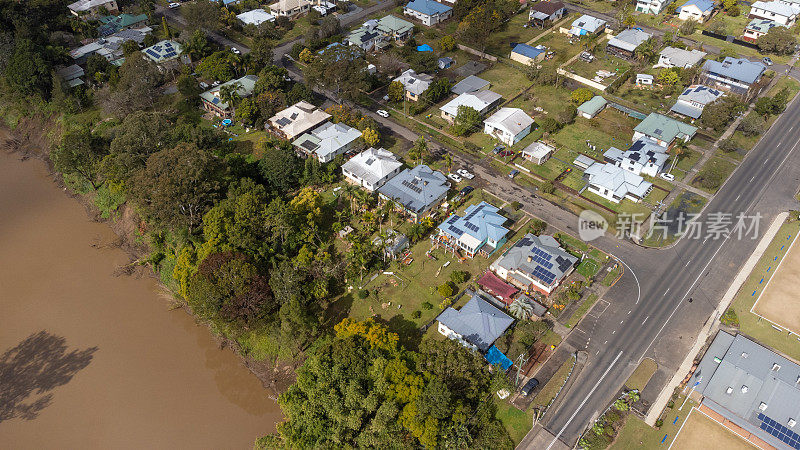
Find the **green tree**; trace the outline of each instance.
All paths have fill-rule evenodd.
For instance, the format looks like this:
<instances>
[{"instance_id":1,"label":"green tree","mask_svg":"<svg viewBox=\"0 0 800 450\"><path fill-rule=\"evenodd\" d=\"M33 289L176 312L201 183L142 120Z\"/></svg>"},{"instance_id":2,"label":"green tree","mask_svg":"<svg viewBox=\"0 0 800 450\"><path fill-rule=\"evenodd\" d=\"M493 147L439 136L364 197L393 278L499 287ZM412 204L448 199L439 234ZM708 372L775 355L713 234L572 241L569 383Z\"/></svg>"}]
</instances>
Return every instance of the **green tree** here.
<instances>
[{"instance_id":1,"label":"green tree","mask_svg":"<svg viewBox=\"0 0 800 450\"><path fill-rule=\"evenodd\" d=\"M380 135L375 129L371 128L365 128L362 133L362 137L365 143L371 147L374 147L378 145L380 141Z\"/></svg>"},{"instance_id":2,"label":"green tree","mask_svg":"<svg viewBox=\"0 0 800 450\"><path fill-rule=\"evenodd\" d=\"M448 298L455 294L455 291L451 282L448 282L438 286L437 291L442 297Z\"/></svg>"},{"instance_id":3,"label":"green tree","mask_svg":"<svg viewBox=\"0 0 800 450\"><path fill-rule=\"evenodd\" d=\"M387 94L390 101L396 103L402 101L405 94L405 89L402 83L398 81L392 81L389 86Z\"/></svg>"},{"instance_id":4,"label":"green tree","mask_svg":"<svg viewBox=\"0 0 800 450\"><path fill-rule=\"evenodd\" d=\"M787 55L793 53L797 45L797 39L795 35L790 29L779 26L775 26L766 33L758 38L757 43L760 51L772 53L779 55Z\"/></svg>"},{"instance_id":5,"label":"green tree","mask_svg":"<svg viewBox=\"0 0 800 450\"><path fill-rule=\"evenodd\" d=\"M356 100L369 86L367 73L364 69L366 62L359 48L354 46L336 46L327 49L319 57L315 57L313 62L304 68L305 77L310 86L328 90L340 104L344 100Z\"/></svg>"},{"instance_id":6,"label":"green tree","mask_svg":"<svg viewBox=\"0 0 800 450\"><path fill-rule=\"evenodd\" d=\"M590 100L594 97L594 93L591 89L587 88L580 88L573 90L571 94L571 98L574 103L579 105L584 103Z\"/></svg>"},{"instance_id":7,"label":"green tree","mask_svg":"<svg viewBox=\"0 0 800 450\"><path fill-rule=\"evenodd\" d=\"M103 91L101 95L101 103L104 109L108 114L118 117L124 117L134 112L152 107L161 94L157 88L161 82L161 74L153 63L144 57L141 53L137 52L127 57L119 70L120 77L118 83L112 89Z\"/></svg>"},{"instance_id":8,"label":"green tree","mask_svg":"<svg viewBox=\"0 0 800 450\"><path fill-rule=\"evenodd\" d=\"M672 68L664 68L659 71L658 78L659 82L665 85L669 86L673 86L677 84L680 80L680 76L678 75L677 71Z\"/></svg>"},{"instance_id":9,"label":"green tree","mask_svg":"<svg viewBox=\"0 0 800 450\"><path fill-rule=\"evenodd\" d=\"M198 0L194 2L188 3L180 8L181 12L191 30L218 30L220 23L220 9L214 4L207 0Z\"/></svg>"},{"instance_id":10,"label":"green tree","mask_svg":"<svg viewBox=\"0 0 800 450\"><path fill-rule=\"evenodd\" d=\"M422 164L428 154L428 147L426 142L423 137L419 137L414 143L414 144L408 153L408 157L413 160L417 162L417 164Z\"/></svg>"},{"instance_id":11,"label":"green tree","mask_svg":"<svg viewBox=\"0 0 800 450\"><path fill-rule=\"evenodd\" d=\"M533 304L527 298L519 297L509 305L509 311L511 315L520 320L528 319L533 312Z\"/></svg>"},{"instance_id":12,"label":"green tree","mask_svg":"<svg viewBox=\"0 0 800 450\"><path fill-rule=\"evenodd\" d=\"M435 104L447 97L450 93L451 83L447 78L441 78L434 81L423 94L423 99L430 104Z\"/></svg>"},{"instance_id":13,"label":"green tree","mask_svg":"<svg viewBox=\"0 0 800 450\"><path fill-rule=\"evenodd\" d=\"M102 156L93 143L94 139L87 127L82 129L65 133L59 146L50 153L50 158L56 170L65 175L73 176L84 183L88 183L94 191L99 188L98 175L99 164Z\"/></svg>"},{"instance_id":14,"label":"green tree","mask_svg":"<svg viewBox=\"0 0 800 450\"><path fill-rule=\"evenodd\" d=\"M451 35L445 35L440 38L439 43L442 51L446 52L450 52L455 48L456 44L454 37Z\"/></svg>"},{"instance_id":15,"label":"green tree","mask_svg":"<svg viewBox=\"0 0 800 450\"><path fill-rule=\"evenodd\" d=\"M453 132L458 135L467 135L480 127L482 120L479 112L473 108L465 105L460 105L457 110L457 114L454 120Z\"/></svg>"},{"instance_id":16,"label":"green tree","mask_svg":"<svg viewBox=\"0 0 800 450\"><path fill-rule=\"evenodd\" d=\"M300 169L299 161L290 145L280 141L274 140L268 140L262 144L262 152L263 156L259 162L259 168L263 177L268 183L269 187L280 193L284 193L297 186Z\"/></svg>"},{"instance_id":17,"label":"green tree","mask_svg":"<svg viewBox=\"0 0 800 450\"><path fill-rule=\"evenodd\" d=\"M234 77L236 73L233 60L234 56L232 52L226 51L218 51L203 59L196 67L196 72L206 79L225 82L230 80Z\"/></svg>"},{"instance_id":18,"label":"green tree","mask_svg":"<svg viewBox=\"0 0 800 450\"><path fill-rule=\"evenodd\" d=\"M198 61L212 54L213 52L213 48L209 42L207 36L203 31L198 29L191 32L188 38L184 42L184 53L189 55L190 58L194 61Z\"/></svg>"}]
</instances>

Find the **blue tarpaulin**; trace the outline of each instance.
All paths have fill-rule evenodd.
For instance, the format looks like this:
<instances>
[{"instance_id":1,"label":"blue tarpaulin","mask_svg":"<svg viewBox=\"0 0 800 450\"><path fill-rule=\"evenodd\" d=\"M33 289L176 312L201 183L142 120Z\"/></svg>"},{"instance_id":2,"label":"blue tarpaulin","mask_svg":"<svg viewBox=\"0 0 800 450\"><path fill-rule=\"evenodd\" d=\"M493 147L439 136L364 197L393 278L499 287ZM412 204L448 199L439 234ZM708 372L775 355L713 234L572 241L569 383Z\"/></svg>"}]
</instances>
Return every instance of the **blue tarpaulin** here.
<instances>
[{"instance_id":1,"label":"blue tarpaulin","mask_svg":"<svg viewBox=\"0 0 800 450\"><path fill-rule=\"evenodd\" d=\"M513 364L511 360L496 347L497 346L492 345L486 353L485 358L491 365L499 364L503 370L508 370Z\"/></svg>"},{"instance_id":2,"label":"blue tarpaulin","mask_svg":"<svg viewBox=\"0 0 800 450\"><path fill-rule=\"evenodd\" d=\"M417 46L417 51L420 52L426 52L433 51L432 47L427 44L422 44L424 45Z\"/></svg>"}]
</instances>

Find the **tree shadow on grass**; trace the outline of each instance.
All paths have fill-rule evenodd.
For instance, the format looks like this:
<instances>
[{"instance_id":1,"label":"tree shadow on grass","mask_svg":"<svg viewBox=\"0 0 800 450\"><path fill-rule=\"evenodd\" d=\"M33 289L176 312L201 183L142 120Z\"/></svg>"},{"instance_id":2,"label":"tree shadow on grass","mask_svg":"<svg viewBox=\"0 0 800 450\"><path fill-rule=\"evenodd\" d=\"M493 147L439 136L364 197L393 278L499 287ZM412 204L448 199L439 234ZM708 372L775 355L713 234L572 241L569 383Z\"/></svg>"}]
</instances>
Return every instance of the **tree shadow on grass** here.
<instances>
[{"instance_id":1,"label":"tree shadow on grass","mask_svg":"<svg viewBox=\"0 0 800 450\"><path fill-rule=\"evenodd\" d=\"M31 335L22 341L17 346L7 350L0 356L0 422L16 418L31 420L36 418L41 411L49 405L52 399L52 390L69 382L76 373L88 366L98 348L93 347L82 350L73 350L68 352L65 338L51 334L44 330Z\"/></svg>"}]
</instances>

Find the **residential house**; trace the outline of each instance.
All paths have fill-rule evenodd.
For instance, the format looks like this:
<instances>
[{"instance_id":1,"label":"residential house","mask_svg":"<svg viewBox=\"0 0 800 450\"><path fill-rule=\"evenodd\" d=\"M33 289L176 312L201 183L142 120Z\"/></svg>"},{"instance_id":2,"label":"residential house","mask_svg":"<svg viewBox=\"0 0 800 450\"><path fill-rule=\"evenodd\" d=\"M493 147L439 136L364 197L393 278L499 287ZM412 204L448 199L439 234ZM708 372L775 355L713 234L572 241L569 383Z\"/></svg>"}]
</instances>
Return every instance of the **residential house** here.
<instances>
[{"instance_id":1,"label":"residential house","mask_svg":"<svg viewBox=\"0 0 800 450\"><path fill-rule=\"evenodd\" d=\"M370 52L379 49L386 45L386 42L382 34L378 32L375 26L369 26L365 25L349 33L344 40L348 45L357 46L366 52Z\"/></svg>"},{"instance_id":2,"label":"residential house","mask_svg":"<svg viewBox=\"0 0 800 450\"><path fill-rule=\"evenodd\" d=\"M683 21L689 20L693 20L698 23L703 23L711 16L714 10L715 6L714 0L689 0L677 8L676 12L678 12L678 18Z\"/></svg>"},{"instance_id":3,"label":"residential house","mask_svg":"<svg viewBox=\"0 0 800 450\"><path fill-rule=\"evenodd\" d=\"M514 322L512 318L477 294L473 294L470 300L459 310L449 307L437 317L439 333L460 343L465 346L485 353L492 345Z\"/></svg>"},{"instance_id":4,"label":"residential house","mask_svg":"<svg viewBox=\"0 0 800 450\"><path fill-rule=\"evenodd\" d=\"M637 0L635 11L643 13L656 15L662 12L664 9L672 0Z\"/></svg>"},{"instance_id":5,"label":"residential house","mask_svg":"<svg viewBox=\"0 0 800 450\"><path fill-rule=\"evenodd\" d=\"M518 108L503 107L484 121L484 133L494 137L509 146L514 145L530 133L534 120L522 110Z\"/></svg>"},{"instance_id":6,"label":"residential house","mask_svg":"<svg viewBox=\"0 0 800 450\"><path fill-rule=\"evenodd\" d=\"M416 223L444 201L449 190L449 184L444 174L431 169L426 165L419 165L411 169L407 169L390 179L382 186L377 189L380 198L386 201L393 201L396 208L408 214L411 220Z\"/></svg>"},{"instance_id":7,"label":"residential house","mask_svg":"<svg viewBox=\"0 0 800 450\"><path fill-rule=\"evenodd\" d=\"M626 198L634 202L638 202L649 194L653 187L651 183L645 180L641 177L613 164L607 163L594 163L585 170L584 177L588 182L588 190L615 203L619 203Z\"/></svg>"},{"instance_id":8,"label":"residential house","mask_svg":"<svg viewBox=\"0 0 800 450\"><path fill-rule=\"evenodd\" d=\"M754 89L758 84L766 70L766 66L759 62L753 62L745 58L739 58L727 57L721 62L711 60L707 60L703 65L700 79L700 83L711 87L741 95L747 99L758 93Z\"/></svg>"},{"instance_id":9,"label":"residential house","mask_svg":"<svg viewBox=\"0 0 800 450\"><path fill-rule=\"evenodd\" d=\"M401 45L409 38L412 37L414 25L410 22L396 17L392 15L387 15L377 21L376 27L377 31L383 35L386 40L393 40L396 44Z\"/></svg>"},{"instance_id":10,"label":"residential house","mask_svg":"<svg viewBox=\"0 0 800 450\"><path fill-rule=\"evenodd\" d=\"M133 15L129 14L121 14L117 15L109 15L99 18L100 26L98 26L98 35L101 37L105 37L120 31L132 28L140 28L147 25L148 17L146 14Z\"/></svg>"},{"instance_id":11,"label":"residential house","mask_svg":"<svg viewBox=\"0 0 800 450\"><path fill-rule=\"evenodd\" d=\"M203 109L222 119L231 119L235 113L235 109L226 100L222 98L221 91L227 86L236 87L236 94L241 98L249 97L253 92L258 77L254 75L248 75L238 79L232 80L214 87L200 95L203 107Z\"/></svg>"},{"instance_id":12,"label":"residential house","mask_svg":"<svg viewBox=\"0 0 800 450\"><path fill-rule=\"evenodd\" d=\"M451 67L455 62L453 58L449 57L442 57L437 60L437 67L441 70L447 69Z\"/></svg>"},{"instance_id":13,"label":"residential house","mask_svg":"<svg viewBox=\"0 0 800 450\"><path fill-rule=\"evenodd\" d=\"M583 103L577 107L577 111L580 116L589 119L593 118L603 110L604 110L608 103L602 96L596 95L591 99Z\"/></svg>"},{"instance_id":14,"label":"residential house","mask_svg":"<svg viewBox=\"0 0 800 450\"><path fill-rule=\"evenodd\" d=\"M486 89L488 89L491 83L474 75L469 75L469 76L460 81L451 87L450 91L455 94L458 95L465 93L474 92Z\"/></svg>"},{"instance_id":15,"label":"residential house","mask_svg":"<svg viewBox=\"0 0 800 450\"><path fill-rule=\"evenodd\" d=\"M276 17L263 9L255 9L236 15L237 19L245 25L253 25L258 26L265 22L275 22Z\"/></svg>"},{"instance_id":16,"label":"residential house","mask_svg":"<svg viewBox=\"0 0 800 450\"><path fill-rule=\"evenodd\" d=\"M68 8L73 15L80 17L93 17L101 14L105 15L118 13L119 9L116 0L79 0L68 5Z\"/></svg>"},{"instance_id":17,"label":"residential house","mask_svg":"<svg viewBox=\"0 0 800 450\"><path fill-rule=\"evenodd\" d=\"M758 38L768 33L771 28L784 26L779 23L769 19L752 19L745 28L742 37L742 39L749 42L756 43Z\"/></svg>"},{"instance_id":18,"label":"residential house","mask_svg":"<svg viewBox=\"0 0 800 450\"><path fill-rule=\"evenodd\" d=\"M461 106L469 107L475 109L483 117L492 109L499 105L502 99L502 95L496 93L488 90L484 90L474 92L464 93L451 100L440 108L441 112L441 117L453 124L459 108Z\"/></svg>"},{"instance_id":19,"label":"residential house","mask_svg":"<svg viewBox=\"0 0 800 450\"><path fill-rule=\"evenodd\" d=\"M646 137L642 137L633 143L627 150L623 151L615 147L611 147L603 155L606 162L613 164L623 169L636 175L641 175L643 174L655 177L662 171L668 158L665 147L660 146L654 141Z\"/></svg>"},{"instance_id":20,"label":"residential house","mask_svg":"<svg viewBox=\"0 0 800 450\"><path fill-rule=\"evenodd\" d=\"M557 21L567 13L566 7L564 3L560 1L539 1L531 5L529 12L529 21L542 29L549 21L551 23Z\"/></svg>"},{"instance_id":21,"label":"residential house","mask_svg":"<svg viewBox=\"0 0 800 450\"><path fill-rule=\"evenodd\" d=\"M641 73L637 73L636 76L635 84L638 86L652 86L654 82L654 76L649 74Z\"/></svg>"},{"instance_id":22,"label":"residential house","mask_svg":"<svg viewBox=\"0 0 800 450\"><path fill-rule=\"evenodd\" d=\"M669 111L692 120L698 119L701 115L705 106L715 101L719 98L724 95L721 91L702 85L691 85L685 89L678 99L674 106Z\"/></svg>"},{"instance_id":23,"label":"residential house","mask_svg":"<svg viewBox=\"0 0 800 450\"><path fill-rule=\"evenodd\" d=\"M532 65L536 62L543 60L546 55L546 48L542 46L538 46L534 47L523 43L519 43L513 48L510 55L510 59L521 63L528 66Z\"/></svg>"},{"instance_id":24,"label":"residential house","mask_svg":"<svg viewBox=\"0 0 800 450\"><path fill-rule=\"evenodd\" d=\"M269 123L275 132L286 139L293 140L304 133L312 130L329 119L332 116L319 108L305 101L301 101L281 111L269 119Z\"/></svg>"},{"instance_id":25,"label":"residential house","mask_svg":"<svg viewBox=\"0 0 800 450\"><path fill-rule=\"evenodd\" d=\"M60 67L56 69L56 74L68 88L70 88L84 84L84 81L80 78L85 75L84 69L77 65L78 64L74 64L66 67Z\"/></svg>"},{"instance_id":26,"label":"residential house","mask_svg":"<svg viewBox=\"0 0 800 450\"><path fill-rule=\"evenodd\" d=\"M604 30L607 23L605 20L584 14L576 20L572 22L569 34L576 36L594 35Z\"/></svg>"},{"instance_id":27,"label":"residential house","mask_svg":"<svg viewBox=\"0 0 800 450\"><path fill-rule=\"evenodd\" d=\"M630 28L623 31L616 36L610 39L606 47L606 51L618 57L630 59L634 57L634 53L637 48L652 37L652 35L638 29Z\"/></svg>"},{"instance_id":28,"label":"residential house","mask_svg":"<svg viewBox=\"0 0 800 450\"><path fill-rule=\"evenodd\" d=\"M74 64L84 65L91 54L98 54L102 56L111 63L120 66L124 61L124 56L122 46L123 43L129 41L135 41L140 47L144 41L146 36L152 32L151 27L142 27L144 28L122 30L109 36L101 38L70 51L70 55L73 59Z\"/></svg>"},{"instance_id":29,"label":"residential house","mask_svg":"<svg viewBox=\"0 0 800 450\"><path fill-rule=\"evenodd\" d=\"M402 233L398 232L393 229L387 229L384 236L380 234L374 238L372 242L375 247L383 250L383 256L388 259L394 259L403 254L403 253L410 245L409 239Z\"/></svg>"},{"instance_id":30,"label":"residential house","mask_svg":"<svg viewBox=\"0 0 800 450\"><path fill-rule=\"evenodd\" d=\"M719 331L687 383L701 398L699 409L704 415L741 435L749 436L748 442L758 442L757 447L785 450L795 450L800 448L800 427L797 420L800 415L800 364L740 334L734 336L723 331Z\"/></svg>"},{"instance_id":31,"label":"residential house","mask_svg":"<svg viewBox=\"0 0 800 450\"><path fill-rule=\"evenodd\" d=\"M686 142L690 141L697 132L697 128L674 119L657 113L651 113L641 122L634 128L633 142L634 142L645 136L657 142L660 146L668 148L675 142L679 140Z\"/></svg>"},{"instance_id":32,"label":"residential house","mask_svg":"<svg viewBox=\"0 0 800 450\"><path fill-rule=\"evenodd\" d=\"M538 165L544 164L552 155L555 151L555 148L540 141L537 141L532 143L522 150L521 155L524 158Z\"/></svg>"},{"instance_id":33,"label":"residential house","mask_svg":"<svg viewBox=\"0 0 800 450\"><path fill-rule=\"evenodd\" d=\"M342 166L342 171L345 178L348 182L362 187L371 192L382 186L391 178L398 174L402 168L402 164L397 158L395 154L383 148L369 148L345 162Z\"/></svg>"},{"instance_id":34,"label":"residential house","mask_svg":"<svg viewBox=\"0 0 800 450\"><path fill-rule=\"evenodd\" d=\"M469 258L473 258L477 254L488 257L505 243L509 230L502 225L508 220L499 213L500 209L484 201L476 205L470 205L465 211L463 217L454 213L438 227L438 234L431 239L436 243L453 252L460 251Z\"/></svg>"},{"instance_id":35,"label":"residential house","mask_svg":"<svg viewBox=\"0 0 800 450\"><path fill-rule=\"evenodd\" d=\"M270 12L273 16L277 17L281 16L293 19L302 14L307 13L310 9L311 3L307 0L280 0L277 2L269 5Z\"/></svg>"},{"instance_id":36,"label":"residential house","mask_svg":"<svg viewBox=\"0 0 800 450\"><path fill-rule=\"evenodd\" d=\"M315 156L320 163L326 163L331 161L337 156L345 153L351 149L356 141L362 134L362 132L343 123L335 123L327 122L311 131L303 134L292 143L300 152L310 156Z\"/></svg>"},{"instance_id":37,"label":"residential house","mask_svg":"<svg viewBox=\"0 0 800 450\"><path fill-rule=\"evenodd\" d=\"M409 101L419 101L422 95L429 87L433 80L433 76L424 73L418 74L412 69L408 69L392 81L400 82L404 86L405 96Z\"/></svg>"},{"instance_id":38,"label":"residential house","mask_svg":"<svg viewBox=\"0 0 800 450\"><path fill-rule=\"evenodd\" d=\"M527 292L538 292L548 297L560 284L567 277L572 273L577 262L578 258L566 252L554 237L547 235L538 236L528 233L519 240L489 267L498 277Z\"/></svg>"},{"instance_id":39,"label":"residential house","mask_svg":"<svg viewBox=\"0 0 800 450\"><path fill-rule=\"evenodd\" d=\"M667 46L659 54L659 61L653 68L658 68L662 67L667 68L677 67L682 68L689 68L694 66L700 62L706 55L706 53L695 49L690 51L688 50Z\"/></svg>"},{"instance_id":40,"label":"residential house","mask_svg":"<svg viewBox=\"0 0 800 450\"><path fill-rule=\"evenodd\" d=\"M152 61L158 64L179 58L183 50L182 44L172 40L164 40L142 50L143 54Z\"/></svg>"},{"instance_id":41,"label":"residential house","mask_svg":"<svg viewBox=\"0 0 800 450\"><path fill-rule=\"evenodd\" d=\"M798 13L800 10L799 6L790 6L785 3L777 1L771 1L767 2L761 1L757 1L751 4L751 8L748 17L752 19L766 19L771 20L781 25L788 27L793 26L797 18Z\"/></svg>"},{"instance_id":42,"label":"residential house","mask_svg":"<svg viewBox=\"0 0 800 450\"><path fill-rule=\"evenodd\" d=\"M433 0L412 0L404 7L403 11L404 15L412 17L422 22L423 25L428 26L436 25L450 18L453 11L451 7Z\"/></svg>"}]
</instances>

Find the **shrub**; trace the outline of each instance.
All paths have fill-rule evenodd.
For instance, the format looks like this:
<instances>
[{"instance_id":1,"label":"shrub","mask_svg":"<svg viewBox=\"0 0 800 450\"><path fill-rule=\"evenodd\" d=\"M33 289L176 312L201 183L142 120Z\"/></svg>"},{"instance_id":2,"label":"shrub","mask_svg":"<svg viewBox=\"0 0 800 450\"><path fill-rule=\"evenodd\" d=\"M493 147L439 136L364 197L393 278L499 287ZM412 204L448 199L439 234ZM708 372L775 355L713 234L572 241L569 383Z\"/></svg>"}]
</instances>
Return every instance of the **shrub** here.
<instances>
[{"instance_id":1,"label":"shrub","mask_svg":"<svg viewBox=\"0 0 800 450\"><path fill-rule=\"evenodd\" d=\"M450 274L450 278L453 283L460 284L466 282L469 278L470 275L469 272L457 270Z\"/></svg>"},{"instance_id":2,"label":"shrub","mask_svg":"<svg viewBox=\"0 0 800 450\"><path fill-rule=\"evenodd\" d=\"M369 295L369 291L367 290L359 290L358 295L359 298L362 299L366 299Z\"/></svg>"},{"instance_id":3,"label":"shrub","mask_svg":"<svg viewBox=\"0 0 800 450\"><path fill-rule=\"evenodd\" d=\"M413 319L417 319L421 317L422 314L420 310L415 310L411 315L411 316Z\"/></svg>"},{"instance_id":4,"label":"shrub","mask_svg":"<svg viewBox=\"0 0 800 450\"><path fill-rule=\"evenodd\" d=\"M443 297L447 298L452 296L455 292L451 282L448 282L441 285L437 288L438 293Z\"/></svg>"},{"instance_id":5,"label":"shrub","mask_svg":"<svg viewBox=\"0 0 800 450\"><path fill-rule=\"evenodd\" d=\"M520 210L522 208L522 204L518 201L513 201L510 206L511 206L512 209L516 211Z\"/></svg>"},{"instance_id":6,"label":"shrub","mask_svg":"<svg viewBox=\"0 0 800 450\"><path fill-rule=\"evenodd\" d=\"M426 301L422 303L421 306L423 310L429 310L433 309L433 306L430 302Z\"/></svg>"},{"instance_id":7,"label":"shrub","mask_svg":"<svg viewBox=\"0 0 800 450\"><path fill-rule=\"evenodd\" d=\"M455 47L456 43L454 37L450 35L445 35L440 39L439 43L442 50L446 52L452 51Z\"/></svg>"},{"instance_id":8,"label":"shrub","mask_svg":"<svg viewBox=\"0 0 800 450\"><path fill-rule=\"evenodd\" d=\"M541 191L547 194L552 194L555 192L555 188L554 184L550 181L546 181L543 185L542 184Z\"/></svg>"},{"instance_id":9,"label":"shrub","mask_svg":"<svg viewBox=\"0 0 800 450\"><path fill-rule=\"evenodd\" d=\"M680 26L679 31L682 35L690 35L694 33L697 27L697 22L693 20L687 20Z\"/></svg>"},{"instance_id":10,"label":"shrub","mask_svg":"<svg viewBox=\"0 0 800 450\"><path fill-rule=\"evenodd\" d=\"M480 152L480 147L472 142L468 141L467 141L463 143L464 148L468 151L473 152Z\"/></svg>"},{"instance_id":11,"label":"shrub","mask_svg":"<svg viewBox=\"0 0 800 450\"><path fill-rule=\"evenodd\" d=\"M729 326L738 327L739 325L739 320L737 314L733 308L729 308L722 316L720 320L724 324Z\"/></svg>"},{"instance_id":12,"label":"shrub","mask_svg":"<svg viewBox=\"0 0 800 450\"><path fill-rule=\"evenodd\" d=\"M661 428L663 425L663 419L660 418L656 420L655 423L656 428Z\"/></svg>"},{"instance_id":13,"label":"shrub","mask_svg":"<svg viewBox=\"0 0 800 450\"><path fill-rule=\"evenodd\" d=\"M553 133L559 130L560 126L558 121L551 117L545 117L539 122L543 132L549 133Z\"/></svg>"},{"instance_id":14,"label":"shrub","mask_svg":"<svg viewBox=\"0 0 800 450\"><path fill-rule=\"evenodd\" d=\"M589 100L595 96L592 90L588 88L579 88L572 91L571 96L571 100L575 103L579 105Z\"/></svg>"},{"instance_id":15,"label":"shrub","mask_svg":"<svg viewBox=\"0 0 800 450\"><path fill-rule=\"evenodd\" d=\"M729 138L725 140L720 142L719 146L720 150L721 150L726 153L731 153L739 150L739 149L735 142L733 138Z\"/></svg>"},{"instance_id":16,"label":"shrub","mask_svg":"<svg viewBox=\"0 0 800 450\"><path fill-rule=\"evenodd\" d=\"M742 134L748 137L756 136L762 134L764 130L766 124L763 118L756 114L748 114L739 124L737 128Z\"/></svg>"},{"instance_id":17,"label":"shrub","mask_svg":"<svg viewBox=\"0 0 800 450\"><path fill-rule=\"evenodd\" d=\"M529 232L537 236L543 233L547 227L547 223L541 220L533 218L530 222L529 227Z\"/></svg>"}]
</instances>

